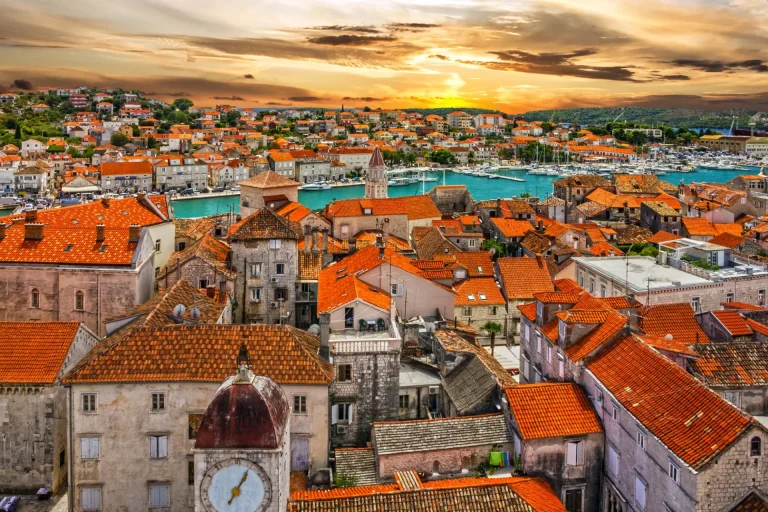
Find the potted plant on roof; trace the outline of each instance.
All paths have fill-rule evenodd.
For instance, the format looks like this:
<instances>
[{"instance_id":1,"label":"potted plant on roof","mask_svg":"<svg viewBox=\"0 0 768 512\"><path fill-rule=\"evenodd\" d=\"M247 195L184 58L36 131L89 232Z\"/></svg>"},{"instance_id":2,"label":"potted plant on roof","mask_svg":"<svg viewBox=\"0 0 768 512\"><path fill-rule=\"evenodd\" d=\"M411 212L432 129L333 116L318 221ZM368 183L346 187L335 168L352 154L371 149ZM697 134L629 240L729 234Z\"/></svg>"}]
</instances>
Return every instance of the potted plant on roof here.
<instances>
[{"instance_id":1,"label":"potted plant on roof","mask_svg":"<svg viewBox=\"0 0 768 512\"><path fill-rule=\"evenodd\" d=\"M495 346L495 336L502 331L502 326L496 322L488 321L480 328L485 331L489 333L490 339L491 355L494 356Z\"/></svg>"}]
</instances>

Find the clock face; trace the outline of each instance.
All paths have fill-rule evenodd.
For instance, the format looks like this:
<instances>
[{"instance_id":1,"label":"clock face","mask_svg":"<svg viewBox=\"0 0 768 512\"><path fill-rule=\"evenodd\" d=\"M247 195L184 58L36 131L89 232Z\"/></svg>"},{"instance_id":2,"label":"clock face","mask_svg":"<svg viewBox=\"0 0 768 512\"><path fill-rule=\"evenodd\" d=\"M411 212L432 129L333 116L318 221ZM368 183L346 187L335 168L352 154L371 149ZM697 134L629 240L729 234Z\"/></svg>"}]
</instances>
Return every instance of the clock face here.
<instances>
[{"instance_id":1,"label":"clock face","mask_svg":"<svg viewBox=\"0 0 768 512\"><path fill-rule=\"evenodd\" d=\"M201 486L201 497L204 505L209 512L257 512L265 509L271 499L271 486L268 478L262 469L255 463L241 459L231 459L217 463L208 470L203 478Z\"/></svg>"}]
</instances>

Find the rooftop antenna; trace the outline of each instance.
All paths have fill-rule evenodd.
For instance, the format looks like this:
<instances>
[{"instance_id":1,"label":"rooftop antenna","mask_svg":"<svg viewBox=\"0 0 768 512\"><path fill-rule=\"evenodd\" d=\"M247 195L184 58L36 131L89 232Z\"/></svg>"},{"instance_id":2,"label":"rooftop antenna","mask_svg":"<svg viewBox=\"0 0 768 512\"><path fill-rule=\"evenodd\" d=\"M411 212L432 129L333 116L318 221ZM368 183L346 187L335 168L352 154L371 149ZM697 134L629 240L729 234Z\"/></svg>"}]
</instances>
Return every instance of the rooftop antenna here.
<instances>
[{"instance_id":1,"label":"rooftop antenna","mask_svg":"<svg viewBox=\"0 0 768 512\"><path fill-rule=\"evenodd\" d=\"M186 307L182 304L178 304L173 308L173 313L175 317L182 317L186 311Z\"/></svg>"}]
</instances>

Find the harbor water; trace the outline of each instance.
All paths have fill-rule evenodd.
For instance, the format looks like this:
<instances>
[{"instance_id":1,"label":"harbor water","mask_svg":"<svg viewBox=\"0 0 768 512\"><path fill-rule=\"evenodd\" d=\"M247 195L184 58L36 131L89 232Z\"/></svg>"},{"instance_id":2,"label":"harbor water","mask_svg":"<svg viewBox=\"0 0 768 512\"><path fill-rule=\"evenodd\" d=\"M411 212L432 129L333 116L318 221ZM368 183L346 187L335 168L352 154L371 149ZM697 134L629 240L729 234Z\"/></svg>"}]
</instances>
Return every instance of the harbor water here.
<instances>
[{"instance_id":1,"label":"harbor water","mask_svg":"<svg viewBox=\"0 0 768 512\"><path fill-rule=\"evenodd\" d=\"M449 172L445 172L445 185L465 185L475 200L483 200L519 196L526 192L543 200L552 194L552 182L560 178L555 176L527 175L525 171L509 171L502 174L526 179L522 182L499 179L493 179ZM196 198L172 202L174 214L177 218L194 218L222 213L239 212L239 196L209 197L202 195ZM329 190L307 191L299 191L299 202L313 210L321 209L330 201L362 197L364 193L364 185L359 186L335 187ZM721 170L702 169L693 172L683 173L670 172L658 177L675 185L680 183L703 182L724 183L741 174L749 174L744 170ZM389 197L397 197L421 194L430 190L437 185L442 185L442 173L429 173L433 177L438 178L439 182L428 182L388 188Z\"/></svg>"}]
</instances>

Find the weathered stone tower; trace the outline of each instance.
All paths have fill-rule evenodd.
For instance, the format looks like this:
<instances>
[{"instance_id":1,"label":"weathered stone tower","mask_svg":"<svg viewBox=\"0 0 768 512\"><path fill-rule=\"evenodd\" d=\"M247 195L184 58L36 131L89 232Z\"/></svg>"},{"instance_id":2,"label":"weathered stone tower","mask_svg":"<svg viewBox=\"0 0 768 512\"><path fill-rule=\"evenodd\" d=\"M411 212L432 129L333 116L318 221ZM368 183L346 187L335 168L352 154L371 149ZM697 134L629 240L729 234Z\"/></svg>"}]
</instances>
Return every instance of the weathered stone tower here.
<instances>
[{"instance_id":1,"label":"weathered stone tower","mask_svg":"<svg viewBox=\"0 0 768 512\"><path fill-rule=\"evenodd\" d=\"M370 199L386 198L388 191L388 181L386 175L386 169L384 163L382 154L380 148L376 147L370 159L366 183L365 198Z\"/></svg>"}]
</instances>

